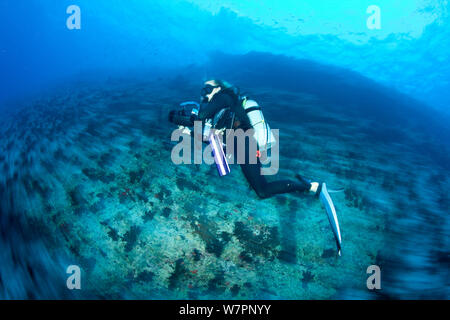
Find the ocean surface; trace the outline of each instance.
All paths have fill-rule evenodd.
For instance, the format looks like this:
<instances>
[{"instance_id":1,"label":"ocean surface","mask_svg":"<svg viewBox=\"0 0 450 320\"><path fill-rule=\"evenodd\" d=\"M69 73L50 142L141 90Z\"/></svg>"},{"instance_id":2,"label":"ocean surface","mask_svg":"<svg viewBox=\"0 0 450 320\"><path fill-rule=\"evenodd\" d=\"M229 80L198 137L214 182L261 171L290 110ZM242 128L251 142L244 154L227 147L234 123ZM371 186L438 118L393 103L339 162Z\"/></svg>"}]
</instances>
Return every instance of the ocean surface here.
<instances>
[{"instance_id":1,"label":"ocean surface","mask_svg":"<svg viewBox=\"0 0 450 320\"><path fill-rule=\"evenodd\" d=\"M0 299L448 299L450 295L449 253L450 127L449 99L450 67L450 32L447 1L368 2L298 1L202 1L198 0L146 1L41 1L1 1L0 7ZM173 124L168 122L168 113L183 101L198 100L203 81L213 78L226 79L261 105L268 124L280 132L280 171L274 179L294 178L297 173L345 191L332 194L342 232L342 256L338 256L326 214L319 200L307 194L287 194L261 200L249 186L238 165L232 165L230 174L220 178L214 165L176 165L171 161ZM367 268L374 264L381 268L381 290L367 290ZM69 290L66 284L70 264L81 268L81 290ZM381 28L371 30L366 23L371 14L366 9L373 4L380 8ZM80 7L80 29L68 29L69 5Z\"/></svg>"}]
</instances>

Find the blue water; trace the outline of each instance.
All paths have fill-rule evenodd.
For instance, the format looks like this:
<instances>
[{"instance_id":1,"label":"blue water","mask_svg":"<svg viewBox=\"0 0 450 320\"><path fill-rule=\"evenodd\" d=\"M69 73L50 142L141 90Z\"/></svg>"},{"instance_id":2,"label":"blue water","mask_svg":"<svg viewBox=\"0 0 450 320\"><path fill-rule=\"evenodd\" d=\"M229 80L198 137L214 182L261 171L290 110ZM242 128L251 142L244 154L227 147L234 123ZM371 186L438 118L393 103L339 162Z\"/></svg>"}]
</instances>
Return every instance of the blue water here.
<instances>
[{"instance_id":1,"label":"blue water","mask_svg":"<svg viewBox=\"0 0 450 320\"><path fill-rule=\"evenodd\" d=\"M0 109L2 113L0 134L0 299L38 298L271 299L425 299L449 297L449 241L450 133L449 120L450 49L449 4L445 1L377 1L381 16L380 29L369 29L366 22L371 14L365 11L373 1L282 1L143 1L47 1L0 2ZM264 114L273 128L280 128L281 177L293 177L297 172L346 188L344 193L334 195L343 235L343 256L337 259L325 214L316 200L291 194L260 201L251 189L237 166L229 177L219 178L213 167L176 166L170 162L170 126L166 113L181 101L197 99L202 82L211 78L226 78L256 99L264 107ZM65 269L72 263L82 268L82 290L67 290ZM382 290L371 291L366 288L366 267L375 264L382 268ZM81 29L69 30L66 25L68 5L78 5L81 11Z\"/></svg>"}]
</instances>

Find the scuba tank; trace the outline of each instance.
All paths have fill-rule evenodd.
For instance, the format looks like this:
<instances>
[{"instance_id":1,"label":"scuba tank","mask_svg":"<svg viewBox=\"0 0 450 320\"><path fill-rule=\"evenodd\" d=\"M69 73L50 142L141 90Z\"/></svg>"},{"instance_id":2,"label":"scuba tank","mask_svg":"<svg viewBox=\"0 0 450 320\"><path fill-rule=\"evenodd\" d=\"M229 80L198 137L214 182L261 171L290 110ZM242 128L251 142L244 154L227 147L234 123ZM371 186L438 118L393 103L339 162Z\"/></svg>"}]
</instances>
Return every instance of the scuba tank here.
<instances>
[{"instance_id":1,"label":"scuba tank","mask_svg":"<svg viewBox=\"0 0 450 320\"><path fill-rule=\"evenodd\" d=\"M259 150L264 151L269 150L276 142L275 138L270 128L269 124L265 120L261 108L256 101L252 100L248 100L246 96L241 104L247 114L250 124L253 128L255 132L254 137L258 144Z\"/></svg>"}]
</instances>

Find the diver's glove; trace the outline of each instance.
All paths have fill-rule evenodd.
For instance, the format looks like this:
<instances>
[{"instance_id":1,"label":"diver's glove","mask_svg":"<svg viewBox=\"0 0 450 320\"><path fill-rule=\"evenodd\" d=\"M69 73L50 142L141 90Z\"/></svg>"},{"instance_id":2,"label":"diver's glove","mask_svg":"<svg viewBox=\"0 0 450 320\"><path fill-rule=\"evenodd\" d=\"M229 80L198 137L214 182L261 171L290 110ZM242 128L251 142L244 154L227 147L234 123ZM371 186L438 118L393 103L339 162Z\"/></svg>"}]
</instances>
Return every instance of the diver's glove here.
<instances>
[{"instance_id":1,"label":"diver's glove","mask_svg":"<svg viewBox=\"0 0 450 320\"><path fill-rule=\"evenodd\" d=\"M179 125L181 126L178 127L179 131L180 129L182 134L183 134L192 136L192 132L190 128Z\"/></svg>"}]
</instances>

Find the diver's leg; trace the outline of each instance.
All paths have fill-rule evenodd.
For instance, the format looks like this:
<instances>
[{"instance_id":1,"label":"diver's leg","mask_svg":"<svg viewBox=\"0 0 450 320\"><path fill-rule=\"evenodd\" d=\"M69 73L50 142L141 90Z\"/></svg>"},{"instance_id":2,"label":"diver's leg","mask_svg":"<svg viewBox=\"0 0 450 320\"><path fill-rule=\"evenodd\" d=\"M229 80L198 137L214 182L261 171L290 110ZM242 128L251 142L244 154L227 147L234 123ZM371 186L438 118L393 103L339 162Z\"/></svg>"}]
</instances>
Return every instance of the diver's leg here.
<instances>
[{"instance_id":1,"label":"diver's leg","mask_svg":"<svg viewBox=\"0 0 450 320\"><path fill-rule=\"evenodd\" d=\"M241 166L242 171L247 180L260 198L268 198L278 194L311 191L314 185L305 179L299 179L299 181L287 180L282 180L271 182L267 181L264 175L261 174L262 165L258 157L255 164L250 164L249 145L249 140L246 140L245 145L245 162ZM234 155L238 155L237 141L235 141Z\"/></svg>"},{"instance_id":2,"label":"diver's leg","mask_svg":"<svg viewBox=\"0 0 450 320\"><path fill-rule=\"evenodd\" d=\"M241 168L244 175L251 186L258 196L259 197L264 199L270 197L270 194L266 193L267 179L266 181L265 177L260 174L260 168L261 166L257 164L240 164Z\"/></svg>"},{"instance_id":3,"label":"diver's leg","mask_svg":"<svg viewBox=\"0 0 450 320\"><path fill-rule=\"evenodd\" d=\"M305 184L301 183L291 180L281 180L277 181L271 182L267 184L266 189L269 193L273 195L276 194L280 194L294 192L305 192L310 190L311 188L311 184Z\"/></svg>"},{"instance_id":4,"label":"diver's leg","mask_svg":"<svg viewBox=\"0 0 450 320\"><path fill-rule=\"evenodd\" d=\"M298 182L290 180L281 180L268 183L264 175L261 175L261 165L259 162L256 164L241 164L242 171L247 180L255 191L259 197L265 199L273 196L273 195L286 193L311 191L311 184L305 181L300 181Z\"/></svg>"}]
</instances>

